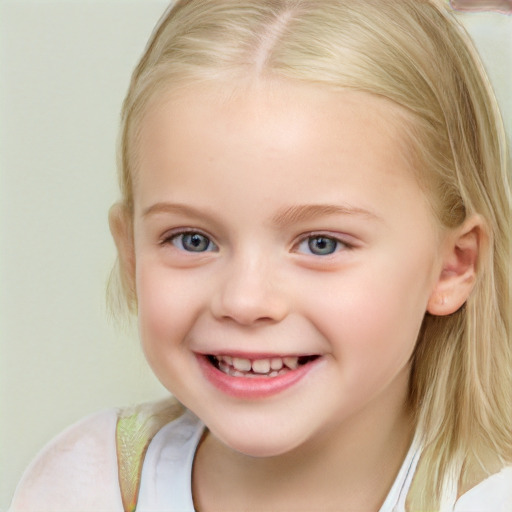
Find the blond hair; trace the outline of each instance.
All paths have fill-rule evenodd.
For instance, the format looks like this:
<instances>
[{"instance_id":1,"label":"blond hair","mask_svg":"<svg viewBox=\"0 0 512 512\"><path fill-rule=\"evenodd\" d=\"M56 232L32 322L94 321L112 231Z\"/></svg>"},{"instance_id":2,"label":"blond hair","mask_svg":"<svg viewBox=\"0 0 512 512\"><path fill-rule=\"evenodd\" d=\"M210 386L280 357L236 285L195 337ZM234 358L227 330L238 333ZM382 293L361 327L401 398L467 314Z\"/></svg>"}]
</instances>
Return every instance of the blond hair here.
<instances>
[{"instance_id":1,"label":"blond hair","mask_svg":"<svg viewBox=\"0 0 512 512\"><path fill-rule=\"evenodd\" d=\"M120 181L123 207L131 214L133 205L132 187L136 172L135 150L140 122L148 104L163 91L202 82L233 84L268 78L306 82L339 89L353 89L388 98L406 112L410 120L408 136L415 155L415 168L420 184L424 186L440 225L449 228L459 226L470 215L479 214L487 227L487 241L479 256L476 287L465 305L451 316L437 317L426 314L412 362L409 403L416 413L417 428L424 450L415 482L409 497L411 510L437 510L450 480L465 489L512 460L512 424L511 283L511 195L506 138L495 98L474 46L443 1L428 0L180 0L165 13L133 75L123 109L119 157ZM132 279L121 268L121 280L128 303L136 310L136 295Z\"/></svg>"}]
</instances>

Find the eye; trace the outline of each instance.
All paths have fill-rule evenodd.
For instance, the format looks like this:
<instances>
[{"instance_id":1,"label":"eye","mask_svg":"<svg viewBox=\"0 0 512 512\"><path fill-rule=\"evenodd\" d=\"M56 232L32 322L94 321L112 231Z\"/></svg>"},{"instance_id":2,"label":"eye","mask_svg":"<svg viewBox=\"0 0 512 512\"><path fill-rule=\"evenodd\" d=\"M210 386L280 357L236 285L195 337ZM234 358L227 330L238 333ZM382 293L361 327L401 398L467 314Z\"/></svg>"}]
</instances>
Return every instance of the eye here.
<instances>
[{"instance_id":1,"label":"eye","mask_svg":"<svg viewBox=\"0 0 512 512\"><path fill-rule=\"evenodd\" d=\"M177 248L184 251L197 253L202 252L212 251L217 249L216 245L206 236L198 232L185 232L183 233L176 234L166 239L169 241Z\"/></svg>"},{"instance_id":2,"label":"eye","mask_svg":"<svg viewBox=\"0 0 512 512\"><path fill-rule=\"evenodd\" d=\"M324 235L314 235L306 238L299 243L298 250L301 252L312 254L318 256L327 256L332 254L344 247L348 247L346 244L335 238Z\"/></svg>"}]
</instances>

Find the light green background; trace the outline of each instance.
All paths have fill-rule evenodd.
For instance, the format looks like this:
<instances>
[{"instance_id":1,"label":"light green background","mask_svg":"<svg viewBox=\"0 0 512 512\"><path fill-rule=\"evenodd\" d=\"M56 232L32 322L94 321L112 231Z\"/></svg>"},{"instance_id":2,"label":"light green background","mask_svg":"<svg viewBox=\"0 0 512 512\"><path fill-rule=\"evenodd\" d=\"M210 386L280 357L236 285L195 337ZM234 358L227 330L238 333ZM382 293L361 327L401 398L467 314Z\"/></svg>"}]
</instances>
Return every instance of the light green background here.
<instances>
[{"instance_id":1,"label":"light green background","mask_svg":"<svg viewBox=\"0 0 512 512\"><path fill-rule=\"evenodd\" d=\"M107 227L107 210L117 197L115 174L115 146L120 107L131 72L156 21L167 6L164 0L52 1L0 0L0 387L0 511L5 510L23 469L46 442L69 424L98 409L134 403L163 396L165 392L146 368L135 334L129 335L108 323L105 308L105 284L116 254ZM512 18L500 15L474 14L463 16L480 46L497 89L510 131L512 118L511 71Z\"/></svg>"}]
</instances>

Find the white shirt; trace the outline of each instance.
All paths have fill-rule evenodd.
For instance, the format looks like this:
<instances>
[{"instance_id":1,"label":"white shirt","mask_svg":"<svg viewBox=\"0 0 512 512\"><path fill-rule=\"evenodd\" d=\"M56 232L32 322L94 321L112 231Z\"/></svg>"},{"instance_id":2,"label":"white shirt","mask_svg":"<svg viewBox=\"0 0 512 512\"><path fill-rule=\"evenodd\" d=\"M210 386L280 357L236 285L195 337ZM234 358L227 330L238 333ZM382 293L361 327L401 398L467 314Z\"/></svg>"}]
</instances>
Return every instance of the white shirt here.
<instances>
[{"instance_id":1,"label":"white shirt","mask_svg":"<svg viewBox=\"0 0 512 512\"><path fill-rule=\"evenodd\" d=\"M143 467L137 512L194 512L191 487L192 469L196 449L204 431L204 424L190 412L186 412L183 416L168 424L159 431L149 445ZM512 512L512 466L488 478L456 500L456 495L446 497L444 507L447 512ZM421 452L418 442L413 442L406 456L395 481L379 512L405 512L405 503Z\"/></svg>"},{"instance_id":2,"label":"white shirt","mask_svg":"<svg viewBox=\"0 0 512 512\"><path fill-rule=\"evenodd\" d=\"M86 418L65 431L47 446L28 468L17 489L9 512L123 512L118 480L115 434L118 411L110 410ZM164 426L155 436L149 445L144 459L137 512L194 512L191 487L193 463L197 447L205 428L202 422L191 412L186 412L176 420ZM499 473L492 475L456 500L456 496L448 496L441 512L512 512L512 466L508 466ZM405 502L420 455L420 448L414 441L394 483L379 512L405 512Z\"/></svg>"}]
</instances>

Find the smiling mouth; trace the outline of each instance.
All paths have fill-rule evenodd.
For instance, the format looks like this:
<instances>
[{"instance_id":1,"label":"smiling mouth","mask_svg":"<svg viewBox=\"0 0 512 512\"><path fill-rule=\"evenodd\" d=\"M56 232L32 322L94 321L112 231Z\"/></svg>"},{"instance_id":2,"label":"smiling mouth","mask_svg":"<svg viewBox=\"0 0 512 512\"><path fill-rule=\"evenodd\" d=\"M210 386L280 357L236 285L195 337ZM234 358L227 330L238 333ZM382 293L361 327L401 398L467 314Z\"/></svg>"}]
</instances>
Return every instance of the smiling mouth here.
<instances>
[{"instance_id":1,"label":"smiling mouth","mask_svg":"<svg viewBox=\"0 0 512 512\"><path fill-rule=\"evenodd\" d=\"M224 355L207 355L206 357L210 364L223 373L232 377L259 378L265 377L270 378L279 377L299 368L319 358L319 355L292 356L257 359L249 359Z\"/></svg>"}]
</instances>

